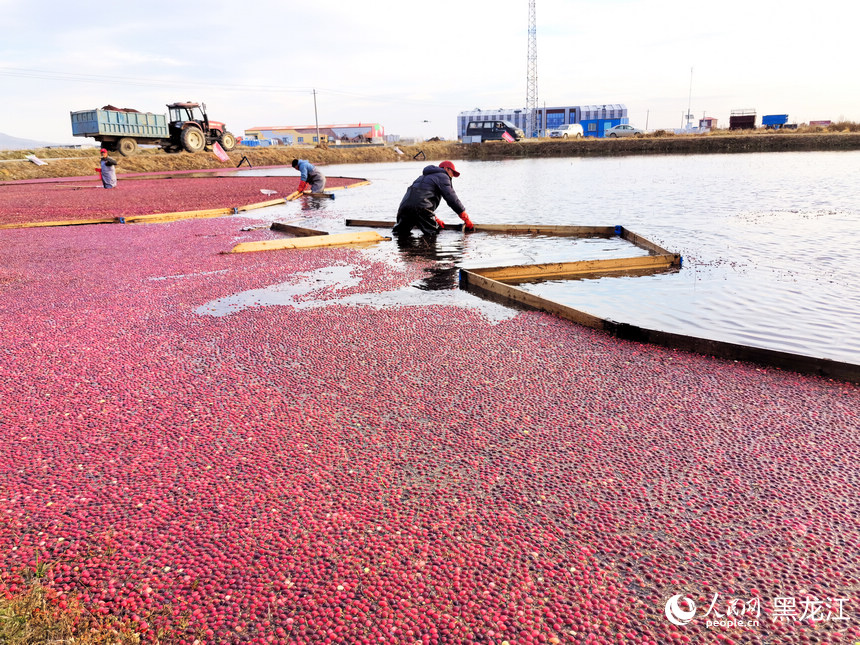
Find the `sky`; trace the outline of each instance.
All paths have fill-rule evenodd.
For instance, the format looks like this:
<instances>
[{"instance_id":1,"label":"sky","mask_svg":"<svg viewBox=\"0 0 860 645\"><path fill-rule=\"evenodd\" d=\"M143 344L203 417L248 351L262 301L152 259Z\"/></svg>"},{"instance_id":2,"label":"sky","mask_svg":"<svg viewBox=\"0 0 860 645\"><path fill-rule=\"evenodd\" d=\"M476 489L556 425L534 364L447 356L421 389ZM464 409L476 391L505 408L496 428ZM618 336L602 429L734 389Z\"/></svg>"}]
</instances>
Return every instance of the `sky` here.
<instances>
[{"instance_id":1,"label":"sky","mask_svg":"<svg viewBox=\"0 0 860 645\"><path fill-rule=\"evenodd\" d=\"M224 122L236 136L260 126L366 123L382 123L387 135L456 138L456 114L471 109L521 108L526 107L529 1L435 0L430 4L398 0L317 0L303 4L287 0L114 2L84 5L63 0L0 0L0 134L58 143L83 143L71 134L69 112L111 105L165 114L167 103L190 100L207 103L210 118ZM537 90L539 107L618 103L627 105L630 123L643 129L682 128L688 108L697 120L706 114L725 127L733 109L754 109L758 115L789 114L789 122L860 120L860 88L855 71L860 3L829 0L800 4L762 0L728 0L700 5L679 0L536 0Z\"/></svg>"}]
</instances>

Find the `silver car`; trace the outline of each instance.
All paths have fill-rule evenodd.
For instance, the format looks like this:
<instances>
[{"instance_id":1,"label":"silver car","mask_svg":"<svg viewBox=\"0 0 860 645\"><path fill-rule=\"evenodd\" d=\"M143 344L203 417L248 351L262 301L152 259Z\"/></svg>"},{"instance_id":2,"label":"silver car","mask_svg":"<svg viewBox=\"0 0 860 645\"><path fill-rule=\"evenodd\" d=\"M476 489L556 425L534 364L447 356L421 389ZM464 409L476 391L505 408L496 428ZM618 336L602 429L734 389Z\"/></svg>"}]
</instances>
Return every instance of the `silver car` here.
<instances>
[{"instance_id":1,"label":"silver car","mask_svg":"<svg viewBox=\"0 0 860 645\"><path fill-rule=\"evenodd\" d=\"M562 124L555 128L549 130L548 135L552 138L583 138L584 132L581 124Z\"/></svg>"},{"instance_id":2,"label":"silver car","mask_svg":"<svg viewBox=\"0 0 860 645\"><path fill-rule=\"evenodd\" d=\"M643 134L643 131L628 124L619 124L607 129L605 132L605 136L610 138L627 137L633 136L637 134Z\"/></svg>"}]
</instances>

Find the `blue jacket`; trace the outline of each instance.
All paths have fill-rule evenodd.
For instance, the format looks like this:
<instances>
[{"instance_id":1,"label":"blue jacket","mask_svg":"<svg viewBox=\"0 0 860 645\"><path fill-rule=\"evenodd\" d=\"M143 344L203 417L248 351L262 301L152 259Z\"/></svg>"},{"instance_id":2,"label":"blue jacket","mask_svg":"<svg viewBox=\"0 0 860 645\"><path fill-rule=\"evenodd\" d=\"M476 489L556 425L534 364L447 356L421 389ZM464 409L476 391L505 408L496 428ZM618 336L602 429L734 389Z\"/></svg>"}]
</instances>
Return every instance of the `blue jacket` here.
<instances>
[{"instance_id":1,"label":"blue jacket","mask_svg":"<svg viewBox=\"0 0 860 645\"><path fill-rule=\"evenodd\" d=\"M400 208L409 207L426 209L434 212L439 205L442 198L458 216L466 210L454 191L451 180L445 169L437 166L429 165L423 169L423 173L407 190L400 204Z\"/></svg>"},{"instance_id":2,"label":"blue jacket","mask_svg":"<svg viewBox=\"0 0 860 645\"><path fill-rule=\"evenodd\" d=\"M299 160L297 169L301 174L301 181L308 182L310 176L310 183L313 183L313 180L318 177L322 177L322 173L319 172L313 164L306 160L302 159Z\"/></svg>"}]
</instances>

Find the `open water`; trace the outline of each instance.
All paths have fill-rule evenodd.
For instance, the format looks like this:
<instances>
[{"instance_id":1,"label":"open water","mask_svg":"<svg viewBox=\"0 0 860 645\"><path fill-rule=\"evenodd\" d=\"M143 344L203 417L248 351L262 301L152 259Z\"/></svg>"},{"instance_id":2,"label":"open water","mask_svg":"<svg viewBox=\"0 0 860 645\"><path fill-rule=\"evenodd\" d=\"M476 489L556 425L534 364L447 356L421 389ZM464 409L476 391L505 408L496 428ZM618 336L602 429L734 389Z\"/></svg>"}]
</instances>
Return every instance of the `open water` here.
<instances>
[{"instance_id":1,"label":"open water","mask_svg":"<svg viewBox=\"0 0 860 645\"><path fill-rule=\"evenodd\" d=\"M582 225L621 225L684 257L679 271L647 276L598 278L537 283L524 287L595 315L650 328L860 364L860 151L594 158L532 159L485 162L455 162L462 175L453 181L456 190L475 223ZM640 255L643 251L616 239L579 240L476 233L443 232L430 250L416 244L407 249L392 242L364 251L392 262L407 262L416 255L434 259L436 269L412 287L411 299L433 304L435 291L444 291L450 305L459 266L490 266ZM403 192L426 165L437 159L396 163L326 166L326 175L365 178L372 184L336 192L336 200L304 199L272 210L271 219L337 232L351 230L331 223L351 219L393 220ZM446 222L460 222L444 202L436 213ZM242 174L272 174L271 170L251 170Z\"/></svg>"}]
</instances>

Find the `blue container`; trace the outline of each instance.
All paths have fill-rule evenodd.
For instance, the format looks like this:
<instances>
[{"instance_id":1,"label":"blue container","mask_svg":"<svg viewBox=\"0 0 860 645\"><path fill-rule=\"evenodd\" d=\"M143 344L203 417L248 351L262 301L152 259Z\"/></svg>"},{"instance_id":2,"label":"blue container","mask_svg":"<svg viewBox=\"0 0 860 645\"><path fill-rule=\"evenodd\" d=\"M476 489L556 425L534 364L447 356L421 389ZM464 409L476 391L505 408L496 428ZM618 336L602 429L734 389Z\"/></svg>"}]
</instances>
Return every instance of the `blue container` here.
<instances>
[{"instance_id":1,"label":"blue container","mask_svg":"<svg viewBox=\"0 0 860 645\"><path fill-rule=\"evenodd\" d=\"M169 138L166 116L152 113L130 112L107 110L84 110L86 111L70 112L73 136L95 137L103 135L155 138Z\"/></svg>"}]
</instances>

